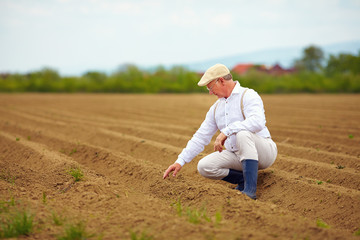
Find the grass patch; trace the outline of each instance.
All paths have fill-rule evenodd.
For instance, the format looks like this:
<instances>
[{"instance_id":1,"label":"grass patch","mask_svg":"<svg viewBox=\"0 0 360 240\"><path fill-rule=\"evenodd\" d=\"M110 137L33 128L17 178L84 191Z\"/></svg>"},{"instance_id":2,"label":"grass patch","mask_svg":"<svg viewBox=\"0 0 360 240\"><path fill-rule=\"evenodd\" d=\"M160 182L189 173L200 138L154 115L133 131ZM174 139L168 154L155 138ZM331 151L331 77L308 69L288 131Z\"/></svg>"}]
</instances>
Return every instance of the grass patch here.
<instances>
[{"instance_id":1,"label":"grass patch","mask_svg":"<svg viewBox=\"0 0 360 240\"><path fill-rule=\"evenodd\" d=\"M66 226L64 230L64 234L58 237L58 240L80 240L89 238L95 236L92 234L88 234L90 233L86 232L86 226L84 222L80 221L78 223L74 224L70 224Z\"/></svg>"},{"instance_id":2,"label":"grass patch","mask_svg":"<svg viewBox=\"0 0 360 240\"><path fill-rule=\"evenodd\" d=\"M6 172L2 171L0 174L0 180L3 180L9 183L14 184L15 184L16 176L13 176L9 173L11 172Z\"/></svg>"},{"instance_id":3,"label":"grass patch","mask_svg":"<svg viewBox=\"0 0 360 240\"><path fill-rule=\"evenodd\" d=\"M202 222L202 220L207 220L205 221L211 222L211 220L207 215L206 209L204 208L198 209L200 210L196 209L187 208L186 211L186 215L188 219L189 222L194 224L198 224Z\"/></svg>"},{"instance_id":4,"label":"grass patch","mask_svg":"<svg viewBox=\"0 0 360 240\"><path fill-rule=\"evenodd\" d=\"M154 238L154 237L148 234L144 231L140 233L135 233L137 232L130 231L130 236L131 240L153 240Z\"/></svg>"},{"instance_id":5,"label":"grass patch","mask_svg":"<svg viewBox=\"0 0 360 240\"><path fill-rule=\"evenodd\" d=\"M17 209L13 212L11 211L6 214L2 215L0 219L0 238L6 238L17 237L22 235L26 235L26 236L30 235L31 232L32 234L33 226L34 226L33 219L34 216L24 209L22 210Z\"/></svg>"},{"instance_id":6,"label":"grass patch","mask_svg":"<svg viewBox=\"0 0 360 240\"><path fill-rule=\"evenodd\" d=\"M0 203L0 213L7 212L9 212L10 207L15 206L15 201L14 197L11 197L11 199L7 201L1 200Z\"/></svg>"},{"instance_id":7,"label":"grass patch","mask_svg":"<svg viewBox=\"0 0 360 240\"><path fill-rule=\"evenodd\" d=\"M74 177L75 182L77 182L83 179L84 175L82 171L79 167L71 167L68 171L69 174Z\"/></svg>"},{"instance_id":8,"label":"grass patch","mask_svg":"<svg viewBox=\"0 0 360 240\"><path fill-rule=\"evenodd\" d=\"M318 227L322 228L326 228L327 229L331 227L321 219L317 219L316 224Z\"/></svg>"},{"instance_id":9,"label":"grass patch","mask_svg":"<svg viewBox=\"0 0 360 240\"><path fill-rule=\"evenodd\" d=\"M67 218L60 216L62 215L58 215L56 212L52 212L52 219L55 225L58 226L62 226L64 223L66 219Z\"/></svg>"},{"instance_id":10,"label":"grass patch","mask_svg":"<svg viewBox=\"0 0 360 240\"><path fill-rule=\"evenodd\" d=\"M187 219L190 223L197 224L201 223L204 220L208 222L212 222L211 218L208 216L207 211L205 207L202 207L199 209L187 207L183 208L180 199L171 204L174 208L175 208L178 215L181 216L186 216ZM215 215L215 224L220 224L222 217L220 211L218 211Z\"/></svg>"}]
</instances>

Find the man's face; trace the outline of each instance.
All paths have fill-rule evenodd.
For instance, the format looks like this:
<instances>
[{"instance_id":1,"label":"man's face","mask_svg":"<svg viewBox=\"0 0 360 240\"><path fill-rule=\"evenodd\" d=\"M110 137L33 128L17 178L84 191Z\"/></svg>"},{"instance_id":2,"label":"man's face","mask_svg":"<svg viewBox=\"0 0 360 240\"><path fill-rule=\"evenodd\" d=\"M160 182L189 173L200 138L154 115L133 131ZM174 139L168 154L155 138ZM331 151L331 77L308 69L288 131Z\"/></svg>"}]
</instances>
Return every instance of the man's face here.
<instances>
[{"instance_id":1,"label":"man's face","mask_svg":"<svg viewBox=\"0 0 360 240\"><path fill-rule=\"evenodd\" d=\"M223 79L221 77L212 81L208 84L207 83L207 88L209 92L210 95L215 95L219 98L220 98L224 97L222 92L223 92L222 86L223 87L221 83L222 83Z\"/></svg>"}]
</instances>

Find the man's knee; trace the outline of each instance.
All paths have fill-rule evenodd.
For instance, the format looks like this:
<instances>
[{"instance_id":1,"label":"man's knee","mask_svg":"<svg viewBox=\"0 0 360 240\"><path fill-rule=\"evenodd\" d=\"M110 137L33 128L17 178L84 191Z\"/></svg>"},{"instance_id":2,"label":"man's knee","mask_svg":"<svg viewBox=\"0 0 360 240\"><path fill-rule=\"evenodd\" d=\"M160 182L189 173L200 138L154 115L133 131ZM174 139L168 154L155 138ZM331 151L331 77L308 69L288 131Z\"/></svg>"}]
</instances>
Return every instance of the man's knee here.
<instances>
[{"instance_id":1,"label":"man's knee","mask_svg":"<svg viewBox=\"0 0 360 240\"><path fill-rule=\"evenodd\" d=\"M247 131L241 131L237 133L236 136L238 142L249 141L253 141L252 134L251 132Z\"/></svg>"},{"instance_id":2,"label":"man's knee","mask_svg":"<svg viewBox=\"0 0 360 240\"><path fill-rule=\"evenodd\" d=\"M197 167L198 172L203 176L206 177L208 177L209 173L209 167L208 169L207 165L203 159L199 161Z\"/></svg>"},{"instance_id":3,"label":"man's knee","mask_svg":"<svg viewBox=\"0 0 360 240\"><path fill-rule=\"evenodd\" d=\"M236 153L242 159L251 159L258 160L258 154L254 138L254 134L248 131L239 131L236 136L237 140L237 144L238 150Z\"/></svg>"},{"instance_id":4,"label":"man's knee","mask_svg":"<svg viewBox=\"0 0 360 240\"><path fill-rule=\"evenodd\" d=\"M198 163L197 168L199 173L203 176L207 178L214 179L220 179L224 177L218 175L222 175L217 167L205 158L202 158Z\"/></svg>"}]
</instances>

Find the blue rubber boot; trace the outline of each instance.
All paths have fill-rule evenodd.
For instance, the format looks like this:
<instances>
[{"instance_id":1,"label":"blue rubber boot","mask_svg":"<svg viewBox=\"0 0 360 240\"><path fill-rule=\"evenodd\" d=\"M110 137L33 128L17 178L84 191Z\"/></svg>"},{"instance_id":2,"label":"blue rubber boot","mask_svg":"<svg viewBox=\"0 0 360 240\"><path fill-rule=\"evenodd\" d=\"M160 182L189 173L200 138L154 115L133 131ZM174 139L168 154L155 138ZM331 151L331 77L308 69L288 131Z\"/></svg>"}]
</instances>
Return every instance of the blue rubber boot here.
<instances>
[{"instance_id":1,"label":"blue rubber boot","mask_svg":"<svg viewBox=\"0 0 360 240\"><path fill-rule=\"evenodd\" d=\"M240 190L240 191L244 190L244 181L243 172L231 169L229 169L229 175L222 179L223 180L230 183L234 184L238 184L238 186L234 189Z\"/></svg>"},{"instance_id":2,"label":"blue rubber boot","mask_svg":"<svg viewBox=\"0 0 360 240\"><path fill-rule=\"evenodd\" d=\"M257 180L258 176L258 160L247 159L240 162L242 163L244 179L245 181L245 185L244 190L241 192L246 195L253 199L256 199Z\"/></svg>"}]
</instances>

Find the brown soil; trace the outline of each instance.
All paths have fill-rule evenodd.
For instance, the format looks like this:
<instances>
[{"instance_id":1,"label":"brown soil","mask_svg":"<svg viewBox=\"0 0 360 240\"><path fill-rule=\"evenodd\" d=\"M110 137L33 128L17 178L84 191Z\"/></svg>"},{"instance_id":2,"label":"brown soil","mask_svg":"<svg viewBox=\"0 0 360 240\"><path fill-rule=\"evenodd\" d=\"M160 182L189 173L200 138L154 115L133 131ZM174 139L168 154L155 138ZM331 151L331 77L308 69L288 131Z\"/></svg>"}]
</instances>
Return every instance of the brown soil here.
<instances>
[{"instance_id":1,"label":"brown soil","mask_svg":"<svg viewBox=\"0 0 360 240\"><path fill-rule=\"evenodd\" d=\"M259 172L257 195L259 199L254 201L234 190L234 186L221 181L208 180L197 174L196 165L200 158L212 151L212 143L206 147L204 152L184 167L176 178L162 179L163 172L176 158L203 120L208 108L216 99L211 96L198 94L185 95L23 94L0 94L0 201L7 201L13 197L20 207L26 207L35 217L35 230L25 239L55 239L62 234L68 223L85 222L87 232L93 234L93 239L131 239L131 231L140 238L141 234L159 239L360 239L353 234L360 228L360 95L263 95L269 129L278 147L279 153L275 164L270 168ZM84 173L84 179L77 182L66 171L72 167L79 167ZM208 218L201 217L198 224L192 223L186 213L186 209L191 209L193 213L205 212ZM67 220L62 226L54 225L53 214ZM328 224L330 228L317 227L318 218ZM181 203L183 215L178 214L175 202ZM42 201L46 193L46 204Z\"/></svg>"}]
</instances>

